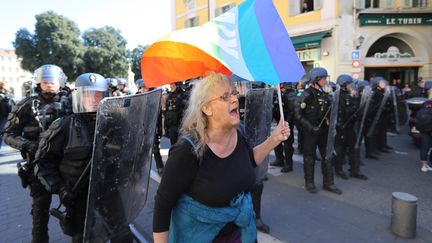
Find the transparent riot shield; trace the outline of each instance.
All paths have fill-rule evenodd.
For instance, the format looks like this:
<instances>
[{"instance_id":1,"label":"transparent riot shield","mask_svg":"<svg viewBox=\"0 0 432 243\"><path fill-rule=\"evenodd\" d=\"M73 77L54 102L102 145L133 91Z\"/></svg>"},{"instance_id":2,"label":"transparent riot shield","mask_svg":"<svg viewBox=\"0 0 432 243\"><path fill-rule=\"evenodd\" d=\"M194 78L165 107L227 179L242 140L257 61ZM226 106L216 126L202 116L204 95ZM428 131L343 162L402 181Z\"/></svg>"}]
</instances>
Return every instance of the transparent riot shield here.
<instances>
[{"instance_id":1,"label":"transparent riot shield","mask_svg":"<svg viewBox=\"0 0 432 243\"><path fill-rule=\"evenodd\" d=\"M84 242L105 242L111 238L125 231L130 223L134 220L145 205L150 174L152 147L154 140L158 115L160 111L161 90L156 90L151 92L143 94L128 96L107 98L101 102L98 109L89 187L84 235Z\"/></svg>"},{"instance_id":2,"label":"transparent riot shield","mask_svg":"<svg viewBox=\"0 0 432 243\"><path fill-rule=\"evenodd\" d=\"M337 85L332 97L332 101L331 108L329 126L327 140L326 154L326 158L324 159L329 160L333 156L334 148L334 143L336 132L336 128L338 112L339 103L340 91L340 87L341 86Z\"/></svg>"},{"instance_id":3,"label":"transparent riot shield","mask_svg":"<svg viewBox=\"0 0 432 243\"><path fill-rule=\"evenodd\" d=\"M244 121L249 144L253 147L263 142L264 140L270 136L272 117L273 95L274 91L273 89L251 89L246 93L245 108L245 117ZM255 169L256 175L256 181L260 183L265 176L267 172L268 168L268 156L260 166Z\"/></svg>"},{"instance_id":4,"label":"transparent riot shield","mask_svg":"<svg viewBox=\"0 0 432 243\"><path fill-rule=\"evenodd\" d=\"M367 136L370 137L374 132L376 126L379 120L384 109L386 103L391 93L390 88L387 86L385 89L384 96L381 102L377 112L368 131Z\"/></svg>"},{"instance_id":5,"label":"transparent riot shield","mask_svg":"<svg viewBox=\"0 0 432 243\"><path fill-rule=\"evenodd\" d=\"M395 128L398 133L400 132L400 125L398 103L398 98L396 94L397 90L397 87L393 86L392 85L390 89L391 93L391 96L393 108L394 114L395 124Z\"/></svg>"},{"instance_id":6,"label":"transparent riot shield","mask_svg":"<svg viewBox=\"0 0 432 243\"><path fill-rule=\"evenodd\" d=\"M358 149L360 145L360 141L362 137L364 127L365 123L368 113L371 100L373 92L369 86L368 86L363 89L363 90L361 98L360 109L362 109L362 113L359 127L358 128L356 140L355 148Z\"/></svg>"}]
</instances>

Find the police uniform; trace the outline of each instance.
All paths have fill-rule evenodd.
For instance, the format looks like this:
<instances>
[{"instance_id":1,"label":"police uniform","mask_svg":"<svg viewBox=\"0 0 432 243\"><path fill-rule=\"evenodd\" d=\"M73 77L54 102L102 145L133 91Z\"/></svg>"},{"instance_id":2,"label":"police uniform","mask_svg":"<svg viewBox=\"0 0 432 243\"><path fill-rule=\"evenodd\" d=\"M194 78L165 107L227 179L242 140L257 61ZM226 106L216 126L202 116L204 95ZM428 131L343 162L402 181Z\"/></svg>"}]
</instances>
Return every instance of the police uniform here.
<instances>
[{"instance_id":1,"label":"police uniform","mask_svg":"<svg viewBox=\"0 0 432 243\"><path fill-rule=\"evenodd\" d=\"M185 107L185 103L184 92L181 87L177 86L177 88L173 91L168 94L166 102L165 120L164 120L167 130L167 134L170 139L171 145L175 144L177 142L179 129L183 115L183 112Z\"/></svg>"},{"instance_id":2,"label":"police uniform","mask_svg":"<svg viewBox=\"0 0 432 243\"><path fill-rule=\"evenodd\" d=\"M60 201L66 208L66 217L60 222L64 233L68 235L72 236L72 242L82 242L87 205L88 187L88 175L84 174L86 167L92 158L93 144L96 122L96 111L84 109L93 109L95 105L87 106L81 106L73 99L74 112L76 113L64 118L56 120L41 136L41 140L35 161L36 165L35 170L35 174L46 190L52 193L59 194ZM79 88L78 84L85 87L87 80L91 80L91 83L101 83L106 80L101 75L89 73L80 75L77 79L76 86ZM104 97L108 96L108 86L99 85L98 92L104 92ZM118 242L131 242L131 237L128 235ZM84 97L80 102L84 102L89 99ZM77 184L82 174L84 179ZM107 91L100 91L105 87ZM98 103L103 97L95 96L100 97Z\"/></svg>"},{"instance_id":3,"label":"police uniform","mask_svg":"<svg viewBox=\"0 0 432 243\"><path fill-rule=\"evenodd\" d=\"M334 163L336 175L344 179L349 179L343 170L343 163L347 154L350 166L350 176L361 179L366 179L368 178L360 173L360 163L358 151L355 147L356 140L356 134L354 128L356 122L360 115L360 99L351 95L351 91L347 89L346 85L353 83L352 78L348 75L341 75L338 79L338 83L341 87L339 100L338 117L336 129L337 131L335 139L335 149L336 155L334 158L335 163ZM340 82L342 81L348 81L346 82Z\"/></svg>"},{"instance_id":4,"label":"police uniform","mask_svg":"<svg viewBox=\"0 0 432 243\"><path fill-rule=\"evenodd\" d=\"M294 133L292 132L287 140L283 141L274 149L276 158L276 161L271 165L278 166L283 166L281 172L285 173L289 172L293 170L293 158L294 150L293 146L294 140ZM284 118L288 123L291 131L293 131L294 127L294 105L296 97L296 90L293 88L287 88L281 93L282 97L282 106L283 110ZM279 103L278 101L277 92L275 92L273 104L273 119L278 123L280 119Z\"/></svg>"},{"instance_id":5,"label":"police uniform","mask_svg":"<svg viewBox=\"0 0 432 243\"><path fill-rule=\"evenodd\" d=\"M327 71L322 68L315 68L310 71L310 78L311 86L304 91L299 98L295 107L295 116L297 120L302 126L302 129L305 131L303 152L304 156L304 173L306 190L312 193L316 193L317 191L314 182L314 170L316 150L318 146L322 159L323 189L338 194L342 193L338 188L334 186L333 167L331 160L325 159L326 155L327 140L329 127L326 120L328 119L328 114L330 114L331 100L330 95L322 90L323 87L314 87L321 80L327 78Z\"/></svg>"},{"instance_id":6,"label":"police uniform","mask_svg":"<svg viewBox=\"0 0 432 243\"><path fill-rule=\"evenodd\" d=\"M71 109L68 92L62 91L52 99L47 99L40 93L36 96L26 98L17 104L12 110L8 117L4 132L4 137L5 143L14 148L20 150L22 156L29 164L26 172L23 167L19 172L24 187L30 185L30 194L32 198L32 205L33 231L32 229L33 242L48 242L48 231L49 209L51 202L51 194L44 189L36 178L32 174L34 167L33 162L38 145L40 133L49 127L54 120L71 113Z\"/></svg>"}]
</instances>

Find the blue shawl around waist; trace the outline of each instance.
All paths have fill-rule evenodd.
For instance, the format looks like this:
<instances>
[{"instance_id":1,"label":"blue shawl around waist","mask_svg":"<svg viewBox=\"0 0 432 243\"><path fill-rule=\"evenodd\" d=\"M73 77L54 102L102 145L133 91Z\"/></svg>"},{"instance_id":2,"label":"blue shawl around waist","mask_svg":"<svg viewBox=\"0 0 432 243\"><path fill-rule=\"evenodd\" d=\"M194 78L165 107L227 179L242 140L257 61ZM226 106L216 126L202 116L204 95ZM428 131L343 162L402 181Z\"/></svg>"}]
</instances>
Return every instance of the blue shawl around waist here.
<instances>
[{"instance_id":1,"label":"blue shawl around waist","mask_svg":"<svg viewBox=\"0 0 432 243\"><path fill-rule=\"evenodd\" d=\"M240 193L230 202L230 206L219 208L209 207L198 202L184 194L180 198L175 208L173 208L171 219L171 224L169 234L169 243L201 243L212 242L224 226L229 222L233 222L241 229L241 239L243 243L255 243L257 235L255 223L255 214L253 208L252 201L250 193Z\"/></svg>"}]
</instances>

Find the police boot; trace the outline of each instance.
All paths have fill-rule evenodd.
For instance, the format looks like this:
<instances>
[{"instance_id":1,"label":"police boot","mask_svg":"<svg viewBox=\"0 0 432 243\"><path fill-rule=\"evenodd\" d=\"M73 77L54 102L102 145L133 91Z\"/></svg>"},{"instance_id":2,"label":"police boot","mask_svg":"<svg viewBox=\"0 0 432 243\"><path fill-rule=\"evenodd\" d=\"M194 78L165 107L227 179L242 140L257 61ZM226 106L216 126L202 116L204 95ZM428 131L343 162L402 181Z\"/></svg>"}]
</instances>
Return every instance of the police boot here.
<instances>
[{"instance_id":1,"label":"police boot","mask_svg":"<svg viewBox=\"0 0 432 243\"><path fill-rule=\"evenodd\" d=\"M336 176L337 176L345 180L348 180L348 176L346 174L343 169L342 162L340 159L335 157L334 160L334 164L335 172Z\"/></svg>"},{"instance_id":2,"label":"police boot","mask_svg":"<svg viewBox=\"0 0 432 243\"><path fill-rule=\"evenodd\" d=\"M270 229L268 225L267 225L262 221L260 213L261 209L261 201L263 189L263 185L262 183L260 184L256 184L253 188L251 192L252 196L252 200L255 214L256 214L256 221L255 219L256 228L261 231L265 233L269 233Z\"/></svg>"},{"instance_id":3,"label":"police boot","mask_svg":"<svg viewBox=\"0 0 432 243\"><path fill-rule=\"evenodd\" d=\"M342 191L337 188L334 184L333 167L331 161L324 159L322 164L323 178L323 189L328 191L339 195L342 194Z\"/></svg>"},{"instance_id":4,"label":"police boot","mask_svg":"<svg viewBox=\"0 0 432 243\"><path fill-rule=\"evenodd\" d=\"M293 171L293 163L292 159L286 158L284 166L280 171L282 173L287 173Z\"/></svg>"},{"instance_id":5,"label":"police boot","mask_svg":"<svg viewBox=\"0 0 432 243\"><path fill-rule=\"evenodd\" d=\"M378 160L379 158L374 153L373 143L370 138L369 139L366 135L365 140L365 151L366 153L365 157L369 159Z\"/></svg>"},{"instance_id":6,"label":"police boot","mask_svg":"<svg viewBox=\"0 0 432 243\"><path fill-rule=\"evenodd\" d=\"M275 166L280 167L284 166L284 162L283 147L281 142L279 145L274 148L275 156L276 156L276 160L270 163L271 166Z\"/></svg>"},{"instance_id":7,"label":"police boot","mask_svg":"<svg viewBox=\"0 0 432 243\"><path fill-rule=\"evenodd\" d=\"M314 183L314 159L313 157L305 156L304 161L304 166L303 164L304 169L305 187L305 189L311 193L317 193L317 191L316 187Z\"/></svg>"},{"instance_id":8,"label":"police boot","mask_svg":"<svg viewBox=\"0 0 432 243\"><path fill-rule=\"evenodd\" d=\"M32 243L48 243L49 241L48 229L49 215L49 210L51 202L51 196L39 183L32 180L30 185L32 200L32 208L31 213L33 222L32 235Z\"/></svg>"},{"instance_id":9,"label":"police boot","mask_svg":"<svg viewBox=\"0 0 432 243\"><path fill-rule=\"evenodd\" d=\"M368 178L364 175L360 173L360 161L357 156L356 151L355 149L350 149L349 151L349 155L348 155L350 163L350 177L356 178L358 179L367 180Z\"/></svg>"}]
</instances>

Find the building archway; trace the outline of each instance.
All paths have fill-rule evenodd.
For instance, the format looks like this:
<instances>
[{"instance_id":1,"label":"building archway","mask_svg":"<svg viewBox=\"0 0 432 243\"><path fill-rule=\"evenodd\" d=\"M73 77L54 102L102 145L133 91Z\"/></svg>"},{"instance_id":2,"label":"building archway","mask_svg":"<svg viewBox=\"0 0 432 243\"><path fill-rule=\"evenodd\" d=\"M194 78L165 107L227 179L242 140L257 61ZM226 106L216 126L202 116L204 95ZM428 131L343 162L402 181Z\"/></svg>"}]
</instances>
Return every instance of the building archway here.
<instances>
[{"instance_id":1,"label":"building archway","mask_svg":"<svg viewBox=\"0 0 432 243\"><path fill-rule=\"evenodd\" d=\"M405 31L404 33L388 30L388 31L371 36L362 48L364 54L364 76L366 80L370 80L373 76L382 76L391 82L394 81L399 80L399 86L401 87L405 84L411 84L416 81L419 75L419 71L423 66L428 64L431 50L426 49L427 44L423 42L422 34L411 31Z\"/></svg>"}]
</instances>

